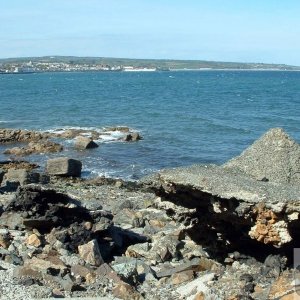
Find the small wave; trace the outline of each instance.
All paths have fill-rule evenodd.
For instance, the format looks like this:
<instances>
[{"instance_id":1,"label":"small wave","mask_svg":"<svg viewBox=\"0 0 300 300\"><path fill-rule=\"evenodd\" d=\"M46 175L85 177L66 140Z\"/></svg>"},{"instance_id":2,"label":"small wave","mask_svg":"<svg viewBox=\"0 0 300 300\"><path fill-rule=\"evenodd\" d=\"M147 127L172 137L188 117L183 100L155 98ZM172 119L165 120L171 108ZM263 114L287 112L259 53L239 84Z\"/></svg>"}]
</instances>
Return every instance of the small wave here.
<instances>
[{"instance_id":1,"label":"small wave","mask_svg":"<svg viewBox=\"0 0 300 300\"><path fill-rule=\"evenodd\" d=\"M95 141L101 143L109 143L119 141L123 141L123 140L129 132L130 133L138 132L137 130L126 126L117 125L119 126L109 127L88 127L70 126L66 126L58 128L54 128L43 131L45 132L53 134L62 135L67 131L69 130L73 130L78 131L78 134L89 137L92 137L96 132L99 138L95 138ZM128 131L118 130L118 128L128 128ZM109 129L114 128L113 130L109 130ZM71 139L70 142L72 141Z\"/></svg>"},{"instance_id":2,"label":"small wave","mask_svg":"<svg viewBox=\"0 0 300 300\"><path fill-rule=\"evenodd\" d=\"M15 119L13 120L0 120L0 123L4 123L2 124L7 123L19 123L24 122L22 123L26 122L30 122L33 120L23 120Z\"/></svg>"},{"instance_id":3,"label":"small wave","mask_svg":"<svg viewBox=\"0 0 300 300\"><path fill-rule=\"evenodd\" d=\"M110 142L117 141L123 139L126 135L126 133L119 131L107 131L103 134L100 134L99 136L100 140L98 141Z\"/></svg>"}]
</instances>

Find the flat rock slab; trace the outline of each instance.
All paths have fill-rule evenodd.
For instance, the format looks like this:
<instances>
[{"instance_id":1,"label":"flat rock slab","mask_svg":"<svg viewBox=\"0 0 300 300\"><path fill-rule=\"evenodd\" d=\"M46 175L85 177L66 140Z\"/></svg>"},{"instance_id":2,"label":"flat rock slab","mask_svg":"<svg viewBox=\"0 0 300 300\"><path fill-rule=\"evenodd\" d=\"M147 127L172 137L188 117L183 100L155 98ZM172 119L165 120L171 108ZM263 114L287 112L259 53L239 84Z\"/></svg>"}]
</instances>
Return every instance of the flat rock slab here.
<instances>
[{"instance_id":1,"label":"flat rock slab","mask_svg":"<svg viewBox=\"0 0 300 300\"><path fill-rule=\"evenodd\" d=\"M215 165L192 165L194 166L187 167L164 170L159 173L159 182L165 185L169 185L169 189L173 186L184 186L210 194L217 197L229 199L234 198L238 200L255 204L262 202L271 205L274 209L274 205L278 205L280 210L286 205L300 211L300 186L260 181L254 179L240 172L233 170L227 170Z\"/></svg>"}]
</instances>

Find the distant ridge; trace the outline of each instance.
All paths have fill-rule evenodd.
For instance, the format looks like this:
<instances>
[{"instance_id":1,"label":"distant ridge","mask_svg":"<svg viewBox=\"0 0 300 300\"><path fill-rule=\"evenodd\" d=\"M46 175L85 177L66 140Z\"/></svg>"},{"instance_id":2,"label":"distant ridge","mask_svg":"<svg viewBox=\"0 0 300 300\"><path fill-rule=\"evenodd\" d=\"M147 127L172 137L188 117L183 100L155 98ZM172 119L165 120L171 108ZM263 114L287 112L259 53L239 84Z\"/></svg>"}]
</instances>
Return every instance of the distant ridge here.
<instances>
[{"instance_id":1,"label":"distant ridge","mask_svg":"<svg viewBox=\"0 0 300 300\"><path fill-rule=\"evenodd\" d=\"M0 64L12 64L25 63L29 61L34 62L54 63L83 64L98 64L112 66L125 66L129 65L135 67L150 67L164 70L175 69L188 69L192 70L203 69L233 69L248 70L246 69L255 70L300 70L300 66L295 66L283 64L252 63L228 62L197 60L185 60L163 59L137 59L123 58L101 57L88 57L66 56L45 56L41 57L30 57L10 58L0 59Z\"/></svg>"}]
</instances>

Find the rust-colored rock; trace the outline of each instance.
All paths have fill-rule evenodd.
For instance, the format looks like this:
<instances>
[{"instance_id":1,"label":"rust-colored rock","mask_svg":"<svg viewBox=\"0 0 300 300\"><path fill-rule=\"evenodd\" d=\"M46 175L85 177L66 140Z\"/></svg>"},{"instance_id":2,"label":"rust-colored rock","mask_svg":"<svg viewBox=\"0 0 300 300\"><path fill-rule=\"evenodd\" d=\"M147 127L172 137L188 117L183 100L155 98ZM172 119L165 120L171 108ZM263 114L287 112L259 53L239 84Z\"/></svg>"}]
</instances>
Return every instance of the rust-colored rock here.
<instances>
[{"instance_id":1,"label":"rust-colored rock","mask_svg":"<svg viewBox=\"0 0 300 300\"><path fill-rule=\"evenodd\" d=\"M85 260L85 262L91 265L98 266L99 266L104 262L101 256L98 244L96 240L92 240L86 244L78 246L78 251L81 258Z\"/></svg>"},{"instance_id":2,"label":"rust-colored rock","mask_svg":"<svg viewBox=\"0 0 300 300\"><path fill-rule=\"evenodd\" d=\"M254 239L265 244L270 244L280 246L284 243L291 241L291 237L288 231L286 222L284 220L280 219L278 215L274 213L271 209L266 209L265 205L262 203L255 207L254 211L253 211L256 216L256 222L249 232L249 236Z\"/></svg>"},{"instance_id":3,"label":"rust-colored rock","mask_svg":"<svg viewBox=\"0 0 300 300\"><path fill-rule=\"evenodd\" d=\"M119 283L113 290L113 295L118 298L125 300L142 300L143 298L138 292L134 290L134 288L130 285L126 283Z\"/></svg>"},{"instance_id":4,"label":"rust-colored rock","mask_svg":"<svg viewBox=\"0 0 300 300\"><path fill-rule=\"evenodd\" d=\"M40 237L33 233L33 234L30 235L26 240L26 244L32 246L36 247L37 248L41 246L42 244Z\"/></svg>"},{"instance_id":5,"label":"rust-colored rock","mask_svg":"<svg viewBox=\"0 0 300 300\"><path fill-rule=\"evenodd\" d=\"M176 273L171 276L171 280L173 285L177 285L182 283L185 282L192 280L194 277L194 272L191 270L187 270L182 272Z\"/></svg>"}]
</instances>

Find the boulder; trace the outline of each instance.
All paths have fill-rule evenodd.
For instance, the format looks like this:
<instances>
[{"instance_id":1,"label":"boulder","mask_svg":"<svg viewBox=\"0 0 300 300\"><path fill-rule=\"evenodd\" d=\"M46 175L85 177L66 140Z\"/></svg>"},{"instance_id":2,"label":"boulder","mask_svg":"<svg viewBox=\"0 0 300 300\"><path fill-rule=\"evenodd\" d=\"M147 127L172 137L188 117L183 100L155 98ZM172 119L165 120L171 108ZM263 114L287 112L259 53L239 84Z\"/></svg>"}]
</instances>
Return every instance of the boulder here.
<instances>
[{"instance_id":1,"label":"boulder","mask_svg":"<svg viewBox=\"0 0 300 300\"><path fill-rule=\"evenodd\" d=\"M47 162L46 166L46 170L49 175L68 176L80 177L81 175L82 163L78 160L72 159L65 157L61 157L59 158L49 159Z\"/></svg>"},{"instance_id":2,"label":"boulder","mask_svg":"<svg viewBox=\"0 0 300 300\"><path fill-rule=\"evenodd\" d=\"M99 147L97 143L94 142L91 138L82 136L77 136L75 140L75 145L74 145L76 149L81 150L90 149Z\"/></svg>"},{"instance_id":3,"label":"boulder","mask_svg":"<svg viewBox=\"0 0 300 300\"><path fill-rule=\"evenodd\" d=\"M100 253L100 252L97 240L92 240L86 244L78 246L78 251L81 258L87 263L94 266L99 266L104 263L104 262Z\"/></svg>"},{"instance_id":4,"label":"boulder","mask_svg":"<svg viewBox=\"0 0 300 300\"><path fill-rule=\"evenodd\" d=\"M126 134L125 138L124 136L124 141L129 142L141 140L143 138L138 134L140 133L134 132Z\"/></svg>"}]
</instances>

